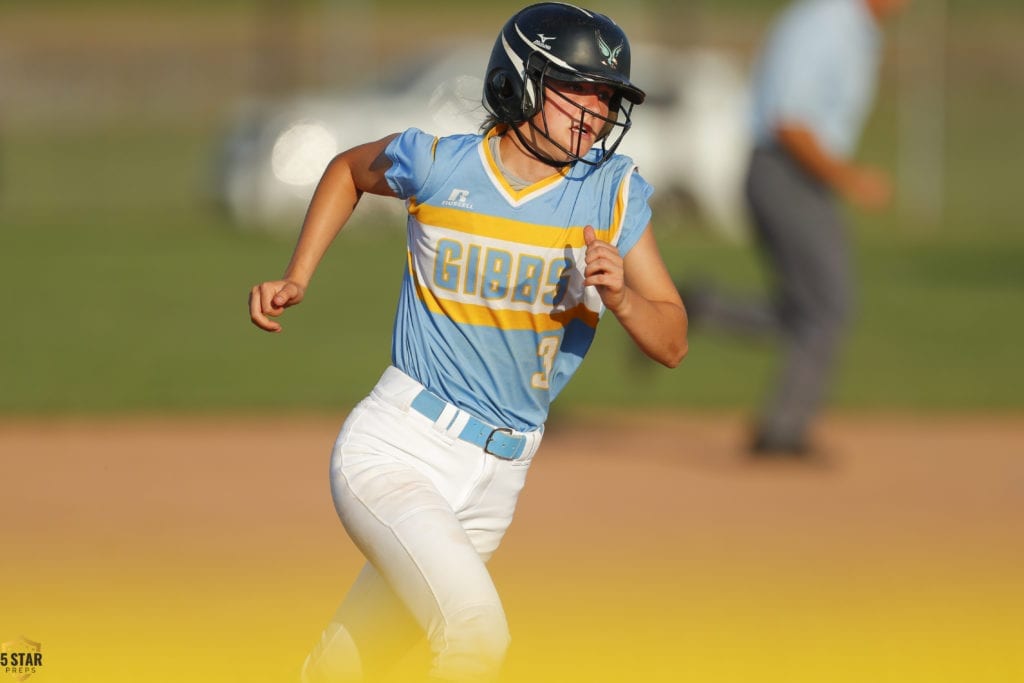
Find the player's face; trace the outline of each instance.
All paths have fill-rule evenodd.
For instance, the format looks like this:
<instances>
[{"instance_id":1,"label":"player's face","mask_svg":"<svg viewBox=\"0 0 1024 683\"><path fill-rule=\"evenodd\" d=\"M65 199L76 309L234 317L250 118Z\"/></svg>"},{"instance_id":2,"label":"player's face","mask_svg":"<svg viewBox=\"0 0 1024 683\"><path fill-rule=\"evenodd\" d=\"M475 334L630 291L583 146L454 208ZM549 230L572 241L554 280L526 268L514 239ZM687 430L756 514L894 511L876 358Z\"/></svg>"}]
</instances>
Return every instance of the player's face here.
<instances>
[{"instance_id":1,"label":"player's face","mask_svg":"<svg viewBox=\"0 0 1024 683\"><path fill-rule=\"evenodd\" d=\"M567 158L566 149L576 156L584 156L601 136L608 122L611 101L615 96L615 89L605 84L546 80L546 92L543 110L537 114L536 125L552 139L538 141L542 151L554 158Z\"/></svg>"}]
</instances>

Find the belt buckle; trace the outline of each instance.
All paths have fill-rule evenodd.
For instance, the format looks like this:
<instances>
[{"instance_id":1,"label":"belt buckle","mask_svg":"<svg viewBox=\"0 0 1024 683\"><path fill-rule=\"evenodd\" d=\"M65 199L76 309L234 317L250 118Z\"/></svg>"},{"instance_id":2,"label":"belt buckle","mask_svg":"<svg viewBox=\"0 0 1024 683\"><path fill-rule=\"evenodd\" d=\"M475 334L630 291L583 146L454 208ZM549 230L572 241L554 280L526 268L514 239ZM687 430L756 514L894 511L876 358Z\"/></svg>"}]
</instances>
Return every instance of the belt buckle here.
<instances>
[{"instance_id":1,"label":"belt buckle","mask_svg":"<svg viewBox=\"0 0 1024 683\"><path fill-rule=\"evenodd\" d=\"M498 427L491 431L486 440L483 448L484 452L498 457L507 458L499 453L490 450L491 443L497 433L503 433L511 436L515 433L511 428L505 427Z\"/></svg>"}]
</instances>

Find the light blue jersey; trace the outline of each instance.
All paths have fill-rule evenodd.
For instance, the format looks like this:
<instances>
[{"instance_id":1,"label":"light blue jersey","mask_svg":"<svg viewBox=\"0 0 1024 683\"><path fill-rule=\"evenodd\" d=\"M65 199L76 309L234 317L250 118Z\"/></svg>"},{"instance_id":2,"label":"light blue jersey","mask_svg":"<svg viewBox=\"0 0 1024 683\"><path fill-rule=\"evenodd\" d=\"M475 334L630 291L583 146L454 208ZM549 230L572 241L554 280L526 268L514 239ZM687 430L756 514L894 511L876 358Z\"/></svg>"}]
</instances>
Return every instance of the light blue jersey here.
<instances>
[{"instance_id":1,"label":"light blue jersey","mask_svg":"<svg viewBox=\"0 0 1024 683\"><path fill-rule=\"evenodd\" d=\"M503 177L483 135L458 135L439 139L411 128L392 141L385 152L393 164L385 176L390 186L408 207L408 262L397 310L393 336L392 363L435 394L491 424L528 432L543 425L551 403L576 371L591 344L604 307L594 287L583 287L585 260L584 226L593 225L599 238L615 245L624 256L636 243L649 222L651 186L637 174L632 160L619 154L597 168L579 163L519 191Z\"/></svg>"},{"instance_id":2,"label":"light blue jersey","mask_svg":"<svg viewBox=\"0 0 1024 683\"><path fill-rule=\"evenodd\" d=\"M761 144L773 142L777 125L784 122L799 123L809 128L829 153L840 158L849 158L853 152L875 93L882 41L880 29L864 0L799 0L788 8L774 25L754 72L753 95L753 127L756 141Z\"/></svg>"}]
</instances>

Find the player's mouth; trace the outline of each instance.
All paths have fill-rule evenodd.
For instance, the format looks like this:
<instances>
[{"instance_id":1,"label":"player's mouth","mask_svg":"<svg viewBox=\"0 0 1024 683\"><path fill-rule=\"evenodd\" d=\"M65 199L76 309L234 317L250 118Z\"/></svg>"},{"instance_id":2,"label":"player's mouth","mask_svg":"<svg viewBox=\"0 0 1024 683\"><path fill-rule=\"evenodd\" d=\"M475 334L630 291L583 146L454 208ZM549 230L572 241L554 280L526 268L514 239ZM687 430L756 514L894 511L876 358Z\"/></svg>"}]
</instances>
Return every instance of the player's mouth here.
<instances>
[{"instance_id":1,"label":"player's mouth","mask_svg":"<svg viewBox=\"0 0 1024 683\"><path fill-rule=\"evenodd\" d=\"M578 136L581 141L591 139L595 136L593 130L589 125L583 124L584 125L576 124L571 127L571 133L573 134L574 138Z\"/></svg>"}]
</instances>

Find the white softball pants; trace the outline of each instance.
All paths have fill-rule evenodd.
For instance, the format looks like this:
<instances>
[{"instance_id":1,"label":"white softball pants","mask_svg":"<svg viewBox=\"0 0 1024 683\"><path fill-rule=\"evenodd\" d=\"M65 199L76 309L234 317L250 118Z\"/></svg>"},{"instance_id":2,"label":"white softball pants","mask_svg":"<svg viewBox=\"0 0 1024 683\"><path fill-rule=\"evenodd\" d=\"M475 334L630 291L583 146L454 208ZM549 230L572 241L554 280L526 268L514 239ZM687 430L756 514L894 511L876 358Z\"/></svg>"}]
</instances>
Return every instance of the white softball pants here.
<instances>
[{"instance_id":1,"label":"white softball pants","mask_svg":"<svg viewBox=\"0 0 1024 683\"><path fill-rule=\"evenodd\" d=\"M331 487L336 510L347 532L368 561L303 667L303 683L317 683L372 680L382 675L426 633L434 657L428 681L491 681L497 677L509 643L508 627L501 601L485 565L508 528L532 458L542 438L542 430L525 434L527 441L523 454L516 460L501 459L457 437L469 416L449 404L435 421L410 408L423 386L397 369L389 366L369 396L350 413L335 444L331 464Z\"/></svg>"}]
</instances>

